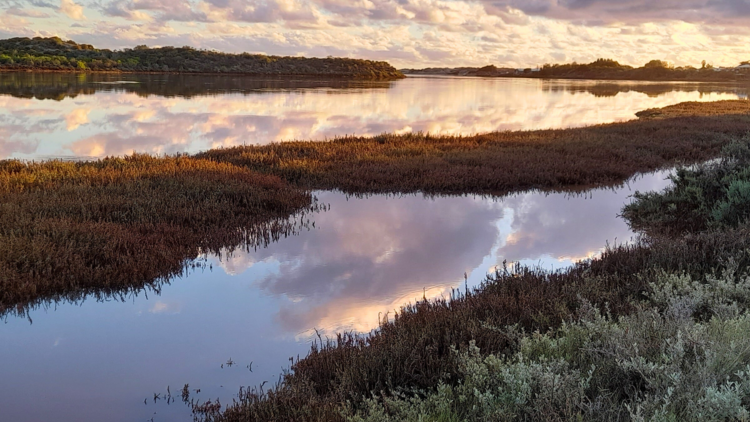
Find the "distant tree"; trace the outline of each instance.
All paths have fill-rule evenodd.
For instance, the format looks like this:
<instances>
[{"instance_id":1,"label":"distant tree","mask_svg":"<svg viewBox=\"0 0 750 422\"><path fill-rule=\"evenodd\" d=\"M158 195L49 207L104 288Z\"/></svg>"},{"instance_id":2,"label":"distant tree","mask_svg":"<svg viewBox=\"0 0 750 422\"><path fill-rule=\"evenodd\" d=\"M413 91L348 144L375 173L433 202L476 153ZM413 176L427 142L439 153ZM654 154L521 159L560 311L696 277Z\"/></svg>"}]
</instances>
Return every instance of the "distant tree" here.
<instances>
[{"instance_id":1,"label":"distant tree","mask_svg":"<svg viewBox=\"0 0 750 422\"><path fill-rule=\"evenodd\" d=\"M659 68L666 69L672 68L673 66L668 63L668 62L660 60L652 60L650 61L644 65L644 68L653 69Z\"/></svg>"},{"instance_id":2,"label":"distant tree","mask_svg":"<svg viewBox=\"0 0 750 422\"><path fill-rule=\"evenodd\" d=\"M622 67L622 65L618 62L612 59L608 59L600 58L589 64L591 65L589 66L595 67L618 68Z\"/></svg>"}]
</instances>

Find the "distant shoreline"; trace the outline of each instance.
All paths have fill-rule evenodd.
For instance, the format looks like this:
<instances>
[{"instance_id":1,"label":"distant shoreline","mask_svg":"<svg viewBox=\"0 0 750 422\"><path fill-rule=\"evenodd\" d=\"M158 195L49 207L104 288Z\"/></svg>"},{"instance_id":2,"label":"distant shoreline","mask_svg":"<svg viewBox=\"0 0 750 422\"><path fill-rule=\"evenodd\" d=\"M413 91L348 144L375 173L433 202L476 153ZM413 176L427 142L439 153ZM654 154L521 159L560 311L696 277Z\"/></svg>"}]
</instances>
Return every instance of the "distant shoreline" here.
<instances>
[{"instance_id":1,"label":"distant shoreline","mask_svg":"<svg viewBox=\"0 0 750 422\"><path fill-rule=\"evenodd\" d=\"M276 76L306 76L340 78L356 80L395 80L405 78L403 74L387 62L341 57L325 57L274 56L261 54L242 53L238 54L196 49L191 47L164 47L150 48L144 45L118 50L100 49L88 44L79 44L70 40L65 41L58 37L48 37L22 38L0 39L0 71L14 71L86 73L128 73L181 74Z\"/></svg>"},{"instance_id":2,"label":"distant shoreline","mask_svg":"<svg viewBox=\"0 0 750 422\"><path fill-rule=\"evenodd\" d=\"M440 68L436 67L417 69L408 68L399 70L406 75L430 75L480 77L495 77L537 79L596 80L618 81L622 80L635 81L662 82L750 82L750 63L742 62L738 67L722 68L715 68L711 65L704 62L701 68L696 68L691 66L681 67L675 67L667 62L654 60L639 68L620 64L616 61L608 59L599 59L591 63L585 64L572 63L551 65L547 64L538 68L517 69L490 65L479 68L473 67Z\"/></svg>"}]
</instances>

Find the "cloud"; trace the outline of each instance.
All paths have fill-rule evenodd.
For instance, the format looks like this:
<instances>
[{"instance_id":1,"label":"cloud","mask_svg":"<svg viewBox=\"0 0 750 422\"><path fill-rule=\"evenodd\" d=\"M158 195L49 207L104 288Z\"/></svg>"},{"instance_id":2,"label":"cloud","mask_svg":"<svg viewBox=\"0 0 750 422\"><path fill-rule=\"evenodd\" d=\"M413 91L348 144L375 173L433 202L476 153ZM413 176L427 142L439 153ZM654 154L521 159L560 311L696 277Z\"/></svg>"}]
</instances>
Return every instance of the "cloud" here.
<instances>
[{"instance_id":1,"label":"cloud","mask_svg":"<svg viewBox=\"0 0 750 422\"><path fill-rule=\"evenodd\" d=\"M580 22L591 25L605 25L613 23L621 23L638 24L646 22L673 21L681 21L697 23L726 24L736 24L744 22L750 17L750 3L742 0L568 0L483 0L484 7L488 13L500 16L514 9L531 16L540 16L555 19Z\"/></svg>"},{"instance_id":2,"label":"cloud","mask_svg":"<svg viewBox=\"0 0 750 422\"><path fill-rule=\"evenodd\" d=\"M67 131L72 131L76 129L80 126L89 122L88 113L89 115L90 110L88 109L79 108L69 113L65 118Z\"/></svg>"},{"instance_id":3,"label":"cloud","mask_svg":"<svg viewBox=\"0 0 750 422\"><path fill-rule=\"evenodd\" d=\"M83 7L72 0L61 0L61 2L59 10L66 15L72 19L77 20L86 20Z\"/></svg>"},{"instance_id":4,"label":"cloud","mask_svg":"<svg viewBox=\"0 0 750 422\"><path fill-rule=\"evenodd\" d=\"M182 307L180 303L167 303L158 299L154 304L150 307L149 312L153 314L179 314Z\"/></svg>"},{"instance_id":5,"label":"cloud","mask_svg":"<svg viewBox=\"0 0 750 422\"><path fill-rule=\"evenodd\" d=\"M257 23L262 22L284 22L290 25L305 23L310 26L320 23L320 16L316 9L308 2L303 0L268 0L264 2L240 0L206 0L205 4L210 16L213 20Z\"/></svg>"},{"instance_id":6,"label":"cloud","mask_svg":"<svg viewBox=\"0 0 750 422\"><path fill-rule=\"evenodd\" d=\"M155 18L163 22L169 21L186 22L203 22L207 21L206 14L198 9L194 3L188 0L129 0L123 1L117 0L101 5L101 11L106 15L134 20L143 20L148 21Z\"/></svg>"},{"instance_id":7,"label":"cloud","mask_svg":"<svg viewBox=\"0 0 750 422\"><path fill-rule=\"evenodd\" d=\"M10 7L12 8L7 9L6 13L10 15L17 16L33 18L47 18L51 16L46 13L39 10L26 8Z\"/></svg>"},{"instance_id":8,"label":"cloud","mask_svg":"<svg viewBox=\"0 0 750 422\"><path fill-rule=\"evenodd\" d=\"M282 299L275 319L283 332L306 336L314 328L325 334L351 330L366 332L377 327L378 318L422 298L449 297L452 288L462 286L464 272L469 273L469 284L481 282L486 274L504 260L534 264L541 261L561 267L598 254L607 241L629 241L632 234L626 223L616 216L634 190L659 190L669 183L663 173L642 178L617 190L596 190L585 196L571 196L564 194L527 193L491 200L466 197L445 197L430 199L412 195L393 197L379 195L354 199L338 193L327 192L319 194L319 200L330 205L329 211L311 216L316 223L316 229L271 245L266 249L246 253L245 260L235 258L237 263L245 262L249 265L262 260L274 268L265 275L247 272L257 287L269 295ZM241 274L237 267L231 267L234 274Z\"/></svg>"}]
</instances>

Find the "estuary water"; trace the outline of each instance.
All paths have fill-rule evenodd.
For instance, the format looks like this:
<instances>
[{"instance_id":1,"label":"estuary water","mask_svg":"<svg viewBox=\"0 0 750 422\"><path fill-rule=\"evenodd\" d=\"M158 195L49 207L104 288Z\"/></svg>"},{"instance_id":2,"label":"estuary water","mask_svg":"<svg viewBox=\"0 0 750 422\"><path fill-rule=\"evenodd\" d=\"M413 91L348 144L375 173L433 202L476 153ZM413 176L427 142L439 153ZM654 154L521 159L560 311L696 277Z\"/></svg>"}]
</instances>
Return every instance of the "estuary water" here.
<instances>
[{"instance_id":1,"label":"estuary water","mask_svg":"<svg viewBox=\"0 0 750 422\"><path fill-rule=\"evenodd\" d=\"M0 158L83 158L144 152L156 154L199 151L211 148L289 140L322 140L347 135L376 135L386 132L422 131L437 134L471 134L490 131L563 128L634 119L637 111L688 101L710 101L747 97L748 87L723 84L643 83L447 77L414 77L392 82L352 82L305 79L295 80L263 80L234 76L130 75L97 75L0 73Z\"/></svg>"},{"instance_id":2,"label":"estuary water","mask_svg":"<svg viewBox=\"0 0 750 422\"><path fill-rule=\"evenodd\" d=\"M190 410L179 401L179 390L187 383L195 399L231 402L241 386L273 385L295 357L305 355L313 339L346 331L367 332L377 327L378 317L416 299L450 296L451 289L475 286L505 261L557 269L597 255L608 244L632 241L634 235L617 214L635 191L659 190L667 186L666 171L637 177L622 186L578 194L526 192L499 198L473 197L424 197L420 195L349 197L338 192L314 192L324 209L308 216L315 224L262 249L204 256L205 268L194 269L158 288L123 297L90 298L76 303L59 302L33 309L24 317L5 315L0 329L0 421L190 421ZM0 74L0 158L80 158L141 152L193 152L212 147L290 139L324 139L347 134L363 135L419 129L433 133L469 133L498 130L564 127L630 119L637 110L685 101L744 97L742 88L727 86L625 83L616 85L588 82L456 78L411 78L397 82L275 81L253 79L158 76L100 76ZM176 402L167 402L168 387Z\"/></svg>"}]
</instances>

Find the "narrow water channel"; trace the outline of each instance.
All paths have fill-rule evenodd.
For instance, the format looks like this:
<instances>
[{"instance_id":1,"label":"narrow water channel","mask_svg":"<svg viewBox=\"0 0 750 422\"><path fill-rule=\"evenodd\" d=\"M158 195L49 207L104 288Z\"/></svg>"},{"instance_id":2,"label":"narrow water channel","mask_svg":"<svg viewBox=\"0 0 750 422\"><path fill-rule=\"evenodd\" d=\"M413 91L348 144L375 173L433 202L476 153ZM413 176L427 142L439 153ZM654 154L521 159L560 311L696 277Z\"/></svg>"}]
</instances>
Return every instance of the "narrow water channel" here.
<instances>
[{"instance_id":1,"label":"narrow water channel","mask_svg":"<svg viewBox=\"0 0 750 422\"><path fill-rule=\"evenodd\" d=\"M6 316L0 328L0 420L17 421L52 420L62 422L86 420L129 421L190 421L190 410L178 400L166 404L167 386L174 397L188 383L196 399L230 402L240 387L275 383L291 357L304 356L316 331L327 336L343 331L367 332L377 326L378 316L419 298L448 296L452 288L463 287L465 272L470 286L479 284L486 274L505 261L556 269L597 255L607 243L631 241L633 234L618 214L634 191L658 190L668 185L665 172L641 176L616 189L596 189L583 194L524 193L503 198L395 196L348 197L336 192L315 192L320 202L331 206L326 211L310 216L315 226L260 250L207 257L206 268L198 268L159 289L124 298L87 299L81 303L51 303L48 307L31 310L28 318Z\"/></svg>"}]
</instances>

